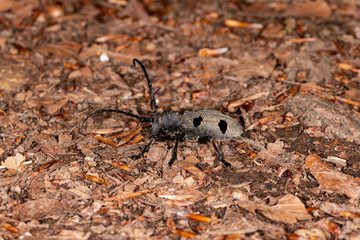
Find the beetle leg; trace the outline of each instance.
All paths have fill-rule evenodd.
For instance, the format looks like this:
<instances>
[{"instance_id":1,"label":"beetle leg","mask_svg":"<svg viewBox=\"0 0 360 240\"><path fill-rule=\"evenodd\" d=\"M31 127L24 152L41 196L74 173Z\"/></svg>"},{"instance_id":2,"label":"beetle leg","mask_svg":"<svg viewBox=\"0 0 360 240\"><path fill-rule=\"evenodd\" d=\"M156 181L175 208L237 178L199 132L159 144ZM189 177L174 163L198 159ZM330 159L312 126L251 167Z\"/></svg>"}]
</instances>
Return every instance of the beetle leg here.
<instances>
[{"instance_id":1,"label":"beetle leg","mask_svg":"<svg viewBox=\"0 0 360 240\"><path fill-rule=\"evenodd\" d=\"M230 167L231 165L231 164L224 160L223 156L222 156L217 147L214 140L210 140L212 141L212 144L217 154L217 155L220 160L225 166Z\"/></svg>"},{"instance_id":2,"label":"beetle leg","mask_svg":"<svg viewBox=\"0 0 360 240\"><path fill-rule=\"evenodd\" d=\"M151 140L145 147L139 155L133 155L129 158L134 159L138 159L144 156L144 154L148 151L150 147L153 142L153 139L151 139Z\"/></svg>"},{"instance_id":3,"label":"beetle leg","mask_svg":"<svg viewBox=\"0 0 360 240\"><path fill-rule=\"evenodd\" d=\"M172 157L168 164L169 166L170 169L172 166L172 165L176 159L177 157L177 151L179 139L177 137L176 140L172 155Z\"/></svg>"}]
</instances>

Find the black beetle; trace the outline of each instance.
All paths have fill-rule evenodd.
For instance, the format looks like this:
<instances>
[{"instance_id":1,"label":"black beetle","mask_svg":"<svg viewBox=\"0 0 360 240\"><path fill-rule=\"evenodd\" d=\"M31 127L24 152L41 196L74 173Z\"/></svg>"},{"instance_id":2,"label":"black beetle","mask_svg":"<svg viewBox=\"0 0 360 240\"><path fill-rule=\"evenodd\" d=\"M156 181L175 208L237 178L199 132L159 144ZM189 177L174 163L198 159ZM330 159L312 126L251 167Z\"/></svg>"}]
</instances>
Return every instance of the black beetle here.
<instances>
[{"instance_id":1,"label":"black beetle","mask_svg":"<svg viewBox=\"0 0 360 240\"><path fill-rule=\"evenodd\" d=\"M86 121L95 114L106 112L114 112L119 113L136 118L141 122L150 122L150 135L153 139L160 140L175 140L175 145L173 151L172 157L168 164L170 168L176 159L178 143L180 141L195 140L201 143L211 141L214 148L221 162L226 166L230 166L230 164L224 160L216 145L215 141L220 141L238 139L245 140L246 142L256 146L257 144L250 140L242 137L245 128L238 122L232 118L218 111L209 109L194 111L185 111L181 113L174 111L169 111L157 112L153 88L145 67L140 61L134 58L133 61L135 67L137 62L141 67L147 80L151 99L150 103L153 113L153 117L149 118L149 117L140 116L127 112L115 109L105 109L97 111L91 114L84 119L81 126L81 133ZM146 146L140 155L132 157L141 157L147 151L153 140L151 140Z\"/></svg>"}]
</instances>

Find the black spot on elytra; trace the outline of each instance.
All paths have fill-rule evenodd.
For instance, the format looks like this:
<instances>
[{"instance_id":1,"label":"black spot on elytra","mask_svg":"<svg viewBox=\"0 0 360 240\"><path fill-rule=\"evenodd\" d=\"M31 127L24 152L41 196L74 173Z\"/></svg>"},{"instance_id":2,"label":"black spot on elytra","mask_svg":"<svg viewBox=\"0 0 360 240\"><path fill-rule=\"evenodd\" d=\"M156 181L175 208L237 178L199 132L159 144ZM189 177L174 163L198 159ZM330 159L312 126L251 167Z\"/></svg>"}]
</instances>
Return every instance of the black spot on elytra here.
<instances>
[{"instance_id":1,"label":"black spot on elytra","mask_svg":"<svg viewBox=\"0 0 360 240\"><path fill-rule=\"evenodd\" d=\"M203 119L200 115L199 117L193 119L193 124L195 128L199 126L201 123Z\"/></svg>"},{"instance_id":2,"label":"black spot on elytra","mask_svg":"<svg viewBox=\"0 0 360 240\"><path fill-rule=\"evenodd\" d=\"M227 122L224 120L220 120L218 124L219 127L222 133L225 134L225 133L227 129Z\"/></svg>"}]
</instances>

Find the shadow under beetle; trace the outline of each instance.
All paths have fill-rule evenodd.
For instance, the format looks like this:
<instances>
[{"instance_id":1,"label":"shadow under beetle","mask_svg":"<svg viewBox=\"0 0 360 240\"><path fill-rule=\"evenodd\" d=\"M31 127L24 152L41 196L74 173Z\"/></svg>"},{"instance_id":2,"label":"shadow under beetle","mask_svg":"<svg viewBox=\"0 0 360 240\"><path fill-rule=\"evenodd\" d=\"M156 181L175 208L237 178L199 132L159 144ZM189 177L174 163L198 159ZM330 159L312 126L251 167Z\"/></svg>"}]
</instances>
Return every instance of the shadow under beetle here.
<instances>
[{"instance_id":1,"label":"shadow under beetle","mask_svg":"<svg viewBox=\"0 0 360 240\"><path fill-rule=\"evenodd\" d=\"M138 156L133 156L133 158L140 158L149 148L154 139L157 140L175 140L175 145L173 149L172 157L168 164L170 168L176 159L177 155L178 142L191 140L195 140L201 143L211 141L219 159L226 166L231 166L223 157L219 151L215 142L216 141L221 141L238 139L245 140L242 136L244 128L241 124L232 118L218 111L209 109L194 111L185 111L181 113L174 111L168 111L158 112L156 108L156 104L152 85L145 67L140 61L134 58L133 61L135 67L137 62L141 67L147 80L151 99L150 103L153 113L152 117L139 116L131 113L115 109L105 109L97 111L91 114L84 119L81 126L81 132L87 120L94 115L105 112L115 112L136 118L141 122L150 122L150 135L152 139ZM254 143L250 140L250 144L254 145ZM247 138L245 142L249 142Z\"/></svg>"}]
</instances>

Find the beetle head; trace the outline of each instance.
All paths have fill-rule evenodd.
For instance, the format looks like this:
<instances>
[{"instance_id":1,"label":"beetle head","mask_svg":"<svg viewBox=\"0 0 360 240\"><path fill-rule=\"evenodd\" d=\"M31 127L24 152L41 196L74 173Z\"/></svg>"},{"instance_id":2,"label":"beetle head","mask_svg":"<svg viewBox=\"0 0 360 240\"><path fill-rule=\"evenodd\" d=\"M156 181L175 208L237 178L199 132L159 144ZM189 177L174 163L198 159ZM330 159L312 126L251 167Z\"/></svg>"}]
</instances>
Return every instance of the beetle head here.
<instances>
[{"instance_id":1,"label":"beetle head","mask_svg":"<svg viewBox=\"0 0 360 240\"><path fill-rule=\"evenodd\" d=\"M159 135L160 132L162 128L162 118L161 113L156 113L153 117L153 119L150 126L150 135L153 136Z\"/></svg>"}]
</instances>

